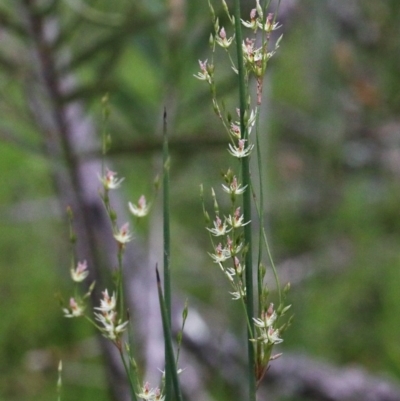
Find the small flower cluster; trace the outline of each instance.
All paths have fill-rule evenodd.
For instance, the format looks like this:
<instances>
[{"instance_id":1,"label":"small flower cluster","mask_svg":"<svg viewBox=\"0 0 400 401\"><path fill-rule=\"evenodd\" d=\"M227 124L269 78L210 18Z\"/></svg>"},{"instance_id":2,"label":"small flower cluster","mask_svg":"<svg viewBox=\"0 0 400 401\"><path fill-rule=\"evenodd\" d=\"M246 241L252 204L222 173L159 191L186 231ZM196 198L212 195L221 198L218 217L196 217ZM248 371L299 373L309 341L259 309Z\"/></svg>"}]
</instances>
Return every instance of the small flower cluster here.
<instances>
[{"instance_id":1,"label":"small flower cluster","mask_svg":"<svg viewBox=\"0 0 400 401\"><path fill-rule=\"evenodd\" d=\"M70 306L63 308L64 316L68 318L83 316L85 308L85 306L83 302L79 301L79 302L73 297L71 297L69 301L69 305Z\"/></svg>"},{"instance_id":2,"label":"small flower cluster","mask_svg":"<svg viewBox=\"0 0 400 401\"><path fill-rule=\"evenodd\" d=\"M256 8L251 10L250 15L250 21L245 21L241 19L242 24L246 27L252 29L256 33L258 29L260 29L268 33L281 27L278 23L274 21L274 13L269 13L266 18L264 23L264 15L263 10L260 4L259 0L256 0Z\"/></svg>"},{"instance_id":3,"label":"small flower cluster","mask_svg":"<svg viewBox=\"0 0 400 401\"><path fill-rule=\"evenodd\" d=\"M101 331L104 336L120 347L120 337L128 325L128 321L123 321L118 317L117 306L117 298L121 299L122 295L121 284L122 266L120 264L118 274L117 296L115 292L110 296L106 288L102 293L102 298L100 301L100 306L94 307L94 320L85 315L86 305L86 300L90 295L94 288L94 282L90 287L88 292L82 297L76 295L70 298L67 306L63 307L64 316L70 318L85 316L90 321ZM131 241L133 236L129 228L129 222L118 227L116 223L116 213L112 208L110 203L109 192L120 188L124 178L119 178L116 172L106 169L104 174L99 177L103 189L101 196L113 228L113 235L115 240L118 245L119 263L121 262L124 250L127 243ZM86 259L70 269L71 278L76 283L81 283L88 277L89 273ZM134 216L138 218L144 217L148 214L150 206L147 202L143 194L139 199L137 205L128 202L129 209ZM121 301L118 306L120 314L123 312L123 305ZM70 210L70 217L72 221L72 213ZM70 221L72 231L72 225Z\"/></svg>"},{"instance_id":4,"label":"small flower cluster","mask_svg":"<svg viewBox=\"0 0 400 401\"><path fill-rule=\"evenodd\" d=\"M117 306L115 293L110 297L107 289L102 293L103 297L100 301L100 307L94 307L94 310L99 312L94 312L95 319L102 324L98 325L92 321L89 317L85 315L86 304L86 300L90 295L94 288L94 283L89 287L89 291L82 297L76 296L70 298L68 306L62 309L65 317L70 318L85 316L102 332L105 337L116 343L122 333L126 328L128 321L123 322L117 319L116 305ZM89 273L87 269L87 262L78 262L76 268L70 270L72 279L75 283L79 283L85 280Z\"/></svg>"},{"instance_id":5,"label":"small flower cluster","mask_svg":"<svg viewBox=\"0 0 400 401\"><path fill-rule=\"evenodd\" d=\"M82 297L77 295L74 297L70 297L69 302L67 307L63 307L62 309L65 317L70 318L78 317L83 316L85 311L86 305L85 299L89 297L94 286L94 283L90 287L88 292ZM86 279L89 273L87 269L87 261L77 263L76 267L70 269L71 279L76 283L80 283Z\"/></svg>"},{"instance_id":6,"label":"small flower cluster","mask_svg":"<svg viewBox=\"0 0 400 401\"><path fill-rule=\"evenodd\" d=\"M114 342L117 342L121 334L126 328L128 324L128 321L123 322L121 319L117 319L117 314L116 309L117 303L115 293L110 297L107 289L102 293L103 297L100 301L100 306L93 309L100 311L100 313L94 312L95 318L102 325L98 327L105 337L109 339Z\"/></svg>"},{"instance_id":7,"label":"small flower cluster","mask_svg":"<svg viewBox=\"0 0 400 401\"><path fill-rule=\"evenodd\" d=\"M117 173L107 169L104 175L98 177L103 186L104 193L102 196L103 201L108 200L108 197L106 196L110 190L118 189L121 185L124 179L124 178L117 179ZM151 204L148 204L145 196L141 195L138 201L137 205L130 202L128 202L129 209L133 216L139 218L147 216L150 210ZM130 237L129 240L125 240L124 244L130 240ZM109 211L109 209L106 210Z\"/></svg>"},{"instance_id":8,"label":"small flower cluster","mask_svg":"<svg viewBox=\"0 0 400 401\"><path fill-rule=\"evenodd\" d=\"M246 38L241 45L242 49L246 83L249 84L249 79L252 75L256 78L257 86L257 107L261 104L263 80L266 70L268 62L274 55L278 49L282 36L277 39L272 50L269 49L269 44L271 37L271 32L275 31L281 27L279 23L275 21L276 17L275 13L269 13L264 18L264 12L259 0L256 0L256 7L250 11L250 17L249 21L241 19L242 25L252 31L252 37ZM209 84L212 96L214 112L221 120L228 133L239 140L245 140L240 130L240 124L236 122L231 122L229 115L224 115L223 108L220 107L216 97L216 86L214 76L215 67L212 60L209 64L208 60L202 61L199 60L200 72L193 76L200 80L205 81ZM214 28L214 33L210 37L210 44L214 53L217 45L229 53L230 48L235 39L235 35L228 37L225 27L220 27L219 20L216 16L213 8L209 2ZM245 146L245 142L239 142L231 145L229 151L234 156L240 158L249 156L252 149L252 145ZM235 20L234 16L230 14L227 6L224 0L222 0L222 4L231 25L235 26ZM260 46L256 45L256 36L258 29L263 32ZM238 74L238 69L229 54L232 69ZM247 129L250 130L249 125L255 124L251 116L247 120Z\"/></svg>"},{"instance_id":9,"label":"small flower cluster","mask_svg":"<svg viewBox=\"0 0 400 401\"><path fill-rule=\"evenodd\" d=\"M229 132L233 140L234 139L240 140L242 136L241 134L240 125L240 121L230 122L230 132ZM257 110L252 110L250 114L250 117L246 120L246 124L245 127L247 131L248 135L250 135L256 121L257 114ZM236 112L239 118L240 116L240 109L238 108L237 107Z\"/></svg>"},{"instance_id":10,"label":"small flower cluster","mask_svg":"<svg viewBox=\"0 0 400 401\"><path fill-rule=\"evenodd\" d=\"M283 342L281 335L291 323L291 319L287 322L278 328L277 325L280 318L288 311L291 306L290 305L286 306L280 305L277 312L274 308L274 304L270 302L269 306L263 309L259 318L253 318L255 330L255 338L249 340L256 344L257 354L257 381L261 380L265 372L268 368L269 362L279 358L282 354L278 354L271 356L273 347ZM284 290L285 294L289 291L290 286L286 286Z\"/></svg>"},{"instance_id":11,"label":"small flower cluster","mask_svg":"<svg viewBox=\"0 0 400 401\"><path fill-rule=\"evenodd\" d=\"M124 302L123 267L123 257L127 243L131 241L133 236L129 228L129 223L117 224L117 214L111 204L111 192L119 188L125 178L119 178L117 173L108 169L102 165L102 174L98 176L101 186L99 193L111 224L113 237L117 245L117 258L118 264L113 274L115 289L112 293L105 289L102 293L99 305L94 307L92 314L86 314L87 298L92 294L95 283L91 284L86 294L80 296L77 287L74 296L70 298L67 305L61 300L63 305L62 310L65 317L70 318L84 317L106 338L112 342L118 350L130 384L132 399L136 399L135 395L142 400L159 401L164 401L164 396L159 388L151 388L147 382L142 387L136 373L137 366L130 349L130 343L123 343L123 335L128 326L129 322L121 317L128 314ZM76 240L76 236L72 226L73 214L69 207L67 210L70 224L70 240L72 247L72 266L70 270L71 278L75 284L82 283L89 275L87 260L75 264L75 255L74 248ZM151 204L147 202L145 196L141 195L136 204L128 203L129 210L137 220L146 216L149 212ZM106 154L109 141L104 129L103 134L103 154ZM103 112L104 122L109 112L107 106L107 95L102 100L104 107ZM154 183L157 192L159 182L157 178Z\"/></svg>"},{"instance_id":12,"label":"small flower cluster","mask_svg":"<svg viewBox=\"0 0 400 401\"><path fill-rule=\"evenodd\" d=\"M266 345L270 345L277 344L281 343L283 341L279 336L279 329L273 328L277 318L277 314L274 309L274 305L271 303L267 311L262 313L260 318L253 318L256 327L259 335L254 341L259 341Z\"/></svg>"},{"instance_id":13,"label":"small flower cluster","mask_svg":"<svg viewBox=\"0 0 400 401\"><path fill-rule=\"evenodd\" d=\"M241 207L236 205L237 201L237 196L243 194L247 187L240 184L237 178L230 169L225 175L225 184L222 184L222 190L230 195L232 209L232 213L222 219L219 214L219 209L214 190L212 193L216 215L213 223L213 227L206 227L212 237L224 238L215 245L212 239L214 252L209 254L213 261L217 264L228 279L233 289L230 293L234 300L242 299L246 296L246 291L243 278L245 268L240 261L244 248L241 229L250 222L244 221L244 217L241 211Z\"/></svg>"}]
</instances>

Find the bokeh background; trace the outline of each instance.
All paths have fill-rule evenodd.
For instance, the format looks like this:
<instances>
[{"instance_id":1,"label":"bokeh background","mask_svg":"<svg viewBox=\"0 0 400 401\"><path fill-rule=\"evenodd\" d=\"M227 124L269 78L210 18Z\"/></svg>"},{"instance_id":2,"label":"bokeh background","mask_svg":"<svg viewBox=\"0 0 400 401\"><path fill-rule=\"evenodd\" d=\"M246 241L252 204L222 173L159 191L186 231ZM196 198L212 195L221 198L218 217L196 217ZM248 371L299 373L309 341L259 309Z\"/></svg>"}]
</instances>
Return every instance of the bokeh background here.
<instances>
[{"instance_id":1,"label":"bokeh background","mask_svg":"<svg viewBox=\"0 0 400 401\"><path fill-rule=\"evenodd\" d=\"M63 400L113 400L107 386L107 361L93 331L83 322L63 319L55 294L70 292L69 272L70 255L65 207L70 187L95 194L99 185L96 172L79 181L79 165L94 165L100 156L100 137L105 125L102 119L101 98L109 92L111 112L107 127L113 141L107 163L125 179L118 202L137 201L142 192L151 193L153 177L160 172L162 112L167 107L171 154L172 270L178 312L187 297L195 315L202 311L201 324L220 328L216 341L225 342L226 331L237 335L244 353L241 309L230 300L228 285L207 254L209 247L199 196L201 182L209 195L211 187L220 188L220 172L232 163L226 151L227 138L212 110L208 87L192 77L198 70L198 61L209 57L208 38L212 28L206 1L170 0L120 0L114 3L101 0L3 0L0 5L0 189L0 401L56 400L57 360L64 360ZM269 65L264 93L263 160L266 194L266 222L273 254L283 282L293 283L289 297L295 319L280 349L286 358L306 358L309 364L322 364L336 374L350 368L395 387L400 380L400 10L397 0L368 1L358 0L282 0L279 20L283 25L281 47ZM149 261L158 259L161 216L157 201L151 218L134 228L137 242ZM233 397L232 383L241 381L220 369L202 381L205 387L190 400L225 399ZM223 52L216 59L221 92L232 112L236 104L236 86ZM271 384L275 400L348 400L294 389L282 391ZM253 0L242 1L244 17L254 5ZM198 323L192 322L192 331L201 331ZM221 12L221 26L227 21Z\"/></svg>"}]
</instances>

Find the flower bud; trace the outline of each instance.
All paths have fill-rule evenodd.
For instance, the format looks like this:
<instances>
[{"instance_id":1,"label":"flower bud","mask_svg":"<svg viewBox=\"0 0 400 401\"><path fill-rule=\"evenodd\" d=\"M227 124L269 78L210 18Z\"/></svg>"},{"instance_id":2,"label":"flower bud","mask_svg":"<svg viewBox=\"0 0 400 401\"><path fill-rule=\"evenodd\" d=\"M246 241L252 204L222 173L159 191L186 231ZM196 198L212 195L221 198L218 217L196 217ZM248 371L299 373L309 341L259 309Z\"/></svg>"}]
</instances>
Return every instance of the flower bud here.
<instances>
[{"instance_id":1,"label":"flower bud","mask_svg":"<svg viewBox=\"0 0 400 401\"><path fill-rule=\"evenodd\" d=\"M287 294L290 290L291 286L290 282L288 282L285 286L283 290L284 294Z\"/></svg>"}]
</instances>

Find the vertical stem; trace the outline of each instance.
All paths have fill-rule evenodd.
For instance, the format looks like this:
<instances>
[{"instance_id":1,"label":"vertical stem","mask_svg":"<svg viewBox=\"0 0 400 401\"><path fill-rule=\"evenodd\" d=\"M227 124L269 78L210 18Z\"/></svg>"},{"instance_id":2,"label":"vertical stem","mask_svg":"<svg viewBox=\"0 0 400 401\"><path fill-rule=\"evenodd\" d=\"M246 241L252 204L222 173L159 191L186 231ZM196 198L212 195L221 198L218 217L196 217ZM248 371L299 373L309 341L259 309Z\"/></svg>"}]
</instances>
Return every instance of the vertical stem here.
<instances>
[{"instance_id":1,"label":"vertical stem","mask_svg":"<svg viewBox=\"0 0 400 401\"><path fill-rule=\"evenodd\" d=\"M131 396L132 401L137 401L137 398L133 381L133 378L130 372L130 370L126 362L121 346L120 346L116 348L118 348L120 355L120 357L123 363L125 371L127 375L130 388Z\"/></svg>"},{"instance_id":2,"label":"vertical stem","mask_svg":"<svg viewBox=\"0 0 400 401\"><path fill-rule=\"evenodd\" d=\"M252 226L249 222L244 228L245 245L247 249L245 257L246 301L247 317L249 322L248 333L248 379L249 401L256 401L255 357L254 348L250 339L253 338L254 328L253 318L254 314L253 274L252 259ZM242 139L248 140L248 133L244 119L246 108L246 96L245 75L243 61L241 21L240 4L240 0L235 0L235 27L238 65L239 85L240 109L240 122ZM249 157L244 157L242 160L243 185L248 186L243 195L243 208L244 218L246 222L251 221L251 186Z\"/></svg>"},{"instance_id":3,"label":"vertical stem","mask_svg":"<svg viewBox=\"0 0 400 401\"><path fill-rule=\"evenodd\" d=\"M166 401L172 401L172 380L170 368L172 360L169 362L170 354L167 348L168 343L171 339L171 334L170 330L171 324L171 288L170 265L170 233L169 210L169 167L170 161L169 156L167 130L167 113L164 107L163 124L163 227L164 249L164 295L167 323L168 321L169 332L165 332L165 357L166 361L165 366L165 397Z\"/></svg>"},{"instance_id":4,"label":"vertical stem","mask_svg":"<svg viewBox=\"0 0 400 401\"><path fill-rule=\"evenodd\" d=\"M172 387L175 392L175 396L177 401L182 401L182 395L179 383L176 362L175 362L171 336L171 329L169 325L167 310L165 301L165 297L163 296L161 287L159 273L156 265L156 269L157 287L161 314L164 333L166 357L167 361L166 372L170 371L170 396L172 401Z\"/></svg>"}]
</instances>

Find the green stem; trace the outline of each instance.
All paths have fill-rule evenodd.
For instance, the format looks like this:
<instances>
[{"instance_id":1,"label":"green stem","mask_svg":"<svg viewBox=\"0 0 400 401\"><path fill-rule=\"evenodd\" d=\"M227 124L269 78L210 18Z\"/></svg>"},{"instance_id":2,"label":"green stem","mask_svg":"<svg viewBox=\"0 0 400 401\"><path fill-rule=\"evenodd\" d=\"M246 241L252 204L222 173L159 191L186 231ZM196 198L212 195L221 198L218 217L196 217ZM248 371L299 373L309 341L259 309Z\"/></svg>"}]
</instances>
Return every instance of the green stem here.
<instances>
[{"instance_id":1,"label":"green stem","mask_svg":"<svg viewBox=\"0 0 400 401\"><path fill-rule=\"evenodd\" d=\"M118 272L117 293L117 301L119 305L118 314L119 318L123 317L124 309L124 303L123 282L123 273L122 262L123 250L122 245L117 245L119 246L118 255Z\"/></svg>"},{"instance_id":2,"label":"green stem","mask_svg":"<svg viewBox=\"0 0 400 401\"><path fill-rule=\"evenodd\" d=\"M167 130L167 116L166 109L164 109L163 124L163 226L164 248L164 295L166 314L169 329L171 326L171 287L170 264L170 237L169 204L169 166L170 160L169 156ZM170 331L164 331L165 341L165 357L166 361L165 372L165 401L172 401L172 381L170 367L171 366L170 355L168 351L168 342L171 341L171 332Z\"/></svg>"},{"instance_id":3,"label":"green stem","mask_svg":"<svg viewBox=\"0 0 400 401\"><path fill-rule=\"evenodd\" d=\"M262 164L260 144L259 133L259 118L257 113L256 130L256 139L257 157L259 185L259 223L259 234L258 255L257 266L258 272L257 276L258 292L258 313L260 314L262 310L262 298L261 296L263 288L263 281L264 277L261 277L260 270L260 266L262 259L262 248L263 250L262 241L263 237L262 235L264 220L264 198L263 183ZM258 204L255 202L256 206Z\"/></svg>"},{"instance_id":4,"label":"green stem","mask_svg":"<svg viewBox=\"0 0 400 401\"><path fill-rule=\"evenodd\" d=\"M132 401L137 401L137 398L134 385L133 383L133 379L130 370L127 365L122 349L119 347L118 347L120 354L121 359L123 363L127 376L128 376L131 393L131 397Z\"/></svg>"},{"instance_id":5,"label":"green stem","mask_svg":"<svg viewBox=\"0 0 400 401\"><path fill-rule=\"evenodd\" d=\"M244 231L245 245L247 249L245 257L245 262L246 296L247 302L246 306L249 324L248 335L248 381L249 401L256 401L255 356L253 346L250 341L254 332L254 324L253 320L254 314L253 274L252 259L252 224L250 223L244 226ZM240 4L240 0L235 0L235 28L237 52L238 64L239 86L240 106L240 122L242 139L248 140L248 133L244 119L246 108L246 97L245 74L243 61L242 38ZM242 164L243 186L249 185L243 195L243 211L245 222L251 221L251 196L250 185L251 183L249 157L243 157Z\"/></svg>"},{"instance_id":6,"label":"green stem","mask_svg":"<svg viewBox=\"0 0 400 401\"><path fill-rule=\"evenodd\" d=\"M165 299L163 296L161 286L158 268L156 267L157 286L163 327L164 333L166 356L166 374L169 370L171 377L170 381L171 381L173 388L175 392L175 399L178 401L182 401L182 396L179 384L177 368L174 357L174 354L172 344L171 331L168 316ZM171 400L172 398L172 390L171 392ZM167 379L167 374L165 378Z\"/></svg>"}]
</instances>

